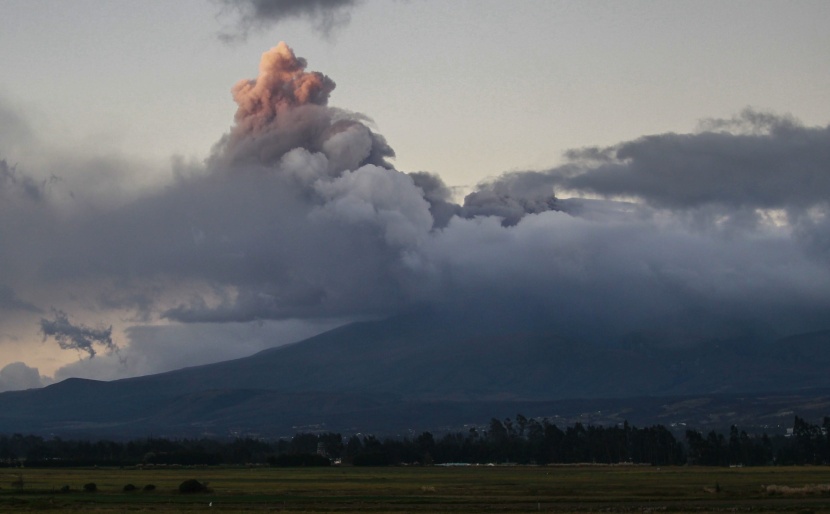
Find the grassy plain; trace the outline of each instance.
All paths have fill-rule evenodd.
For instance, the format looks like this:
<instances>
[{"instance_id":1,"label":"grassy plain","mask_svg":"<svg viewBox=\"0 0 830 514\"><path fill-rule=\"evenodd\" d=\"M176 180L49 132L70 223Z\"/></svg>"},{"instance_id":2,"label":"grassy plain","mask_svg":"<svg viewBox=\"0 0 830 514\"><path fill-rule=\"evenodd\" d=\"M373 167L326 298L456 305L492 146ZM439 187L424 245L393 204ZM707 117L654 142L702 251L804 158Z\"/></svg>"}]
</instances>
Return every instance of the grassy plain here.
<instances>
[{"instance_id":1,"label":"grassy plain","mask_svg":"<svg viewBox=\"0 0 830 514\"><path fill-rule=\"evenodd\" d=\"M193 512L197 511L228 512L630 512L761 512L830 513L830 467L726 468L609 466L583 466L533 467L415 467L363 468L347 467L286 469L282 468L80 469L9 469L0 471L0 512ZM192 478L208 483L212 492L186 495L177 492L179 483ZM84 492L83 485L95 482L98 492ZM124 492L126 484L136 485L136 491ZM155 486L154 491L142 491L149 483ZM22 478L23 486L11 485Z\"/></svg>"}]
</instances>

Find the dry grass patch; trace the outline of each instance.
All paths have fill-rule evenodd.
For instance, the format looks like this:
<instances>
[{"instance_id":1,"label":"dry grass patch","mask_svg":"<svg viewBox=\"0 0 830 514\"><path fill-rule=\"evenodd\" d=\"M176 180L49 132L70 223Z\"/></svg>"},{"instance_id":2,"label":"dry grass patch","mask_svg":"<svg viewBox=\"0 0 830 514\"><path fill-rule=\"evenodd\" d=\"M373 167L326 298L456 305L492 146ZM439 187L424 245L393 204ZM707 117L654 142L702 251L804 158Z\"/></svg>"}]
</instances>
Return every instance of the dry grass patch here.
<instances>
[{"instance_id":1,"label":"dry grass patch","mask_svg":"<svg viewBox=\"0 0 830 514\"><path fill-rule=\"evenodd\" d=\"M762 486L762 490L768 494L773 495L803 495L830 494L830 484L807 484L803 486L770 485Z\"/></svg>"}]
</instances>

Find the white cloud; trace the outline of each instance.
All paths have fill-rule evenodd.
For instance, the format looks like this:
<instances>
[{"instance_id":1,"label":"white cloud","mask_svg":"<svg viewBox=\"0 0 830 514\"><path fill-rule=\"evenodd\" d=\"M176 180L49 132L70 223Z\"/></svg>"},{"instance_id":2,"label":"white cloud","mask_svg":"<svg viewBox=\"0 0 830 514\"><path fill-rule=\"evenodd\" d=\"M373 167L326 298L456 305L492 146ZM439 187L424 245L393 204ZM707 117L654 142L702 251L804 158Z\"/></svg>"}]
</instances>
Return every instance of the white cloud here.
<instances>
[{"instance_id":1,"label":"white cloud","mask_svg":"<svg viewBox=\"0 0 830 514\"><path fill-rule=\"evenodd\" d=\"M0 369L0 392L39 388L51 384L53 381L48 377L41 376L39 372L38 368L30 367L22 362L13 362Z\"/></svg>"}]
</instances>

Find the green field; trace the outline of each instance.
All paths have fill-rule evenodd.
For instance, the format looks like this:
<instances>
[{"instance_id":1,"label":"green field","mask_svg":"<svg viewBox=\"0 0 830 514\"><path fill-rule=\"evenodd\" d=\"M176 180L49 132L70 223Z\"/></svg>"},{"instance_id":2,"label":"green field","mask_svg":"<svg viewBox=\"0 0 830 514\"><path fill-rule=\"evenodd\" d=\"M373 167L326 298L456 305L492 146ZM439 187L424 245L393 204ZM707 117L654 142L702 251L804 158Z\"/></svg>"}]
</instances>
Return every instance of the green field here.
<instances>
[{"instance_id":1,"label":"green field","mask_svg":"<svg viewBox=\"0 0 830 514\"><path fill-rule=\"evenodd\" d=\"M0 484L0 511L123 512L190 512L194 511L249 512L586 512L830 512L830 467L728 468L681 467L587 466L541 467L413 467L367 468L346 467L289 469L283 468L78 469L5 469ZM186 495L178 492L179 483L192 478L207 483L212 492ZM84 484L96 483L97 492L84 492ZM123 492L126 484L136 485L137 491ZM156 486L152 492L142 490L148 483Z\"/></svg>"}]
</instances>

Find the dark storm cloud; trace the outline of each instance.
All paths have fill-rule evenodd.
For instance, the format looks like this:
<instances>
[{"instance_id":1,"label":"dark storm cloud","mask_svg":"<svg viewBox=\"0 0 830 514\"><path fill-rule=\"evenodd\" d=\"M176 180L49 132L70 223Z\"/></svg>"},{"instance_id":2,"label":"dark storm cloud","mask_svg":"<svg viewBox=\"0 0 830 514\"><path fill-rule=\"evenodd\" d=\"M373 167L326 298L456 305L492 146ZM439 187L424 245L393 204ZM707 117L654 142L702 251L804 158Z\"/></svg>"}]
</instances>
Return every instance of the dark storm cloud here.
<instances>
[{"instance_id":1,"label":"dark storm cloud","mask_svg":"<svg viewBox=\"0 0 830 514\"><path fill-rule=\"evenodd\" d=\"M5 156L10 152L21 146L30 142L33 136L30 128L18 111L10 106L3 98L0 98L0 157Z\"/></svg>"},{"instance_id":2,"label":"dark storm cloud","mask_svg":"<svg viewBox=\"0 0 830 514\"><path fill-rule=\"evenodd\" d=\"M770 216L785 217L784 223L802 227L803 236L816 238L815 229L823 223L828 207L830 176L826 163L830 161L830 127L805 127L792 117L746 110L728 120L711 119L701 123L702 131L688 134L669 133L646 136L610 147L592 147L566 152L567 163L552 170L509 173L481 185L465 199L463 212L467 217L478 214L503 216L505 225L514 224L525 215L550 210L574 208L556 200L554 193L567 196L587 194L612 199L633 199L645 206L682 216L699 225L718 225L722 228L749 228L769 221Z\"/></svg>"},{"instance_id":3,"label":"dark storm cloud","mask_svg":"<svg viewBox=\"0 0 830 514\"><path fill-rule=\"evenodd\" d=\"M801 209L825 202L830 188L830 174L826 165L830 160L830 127L805 127L790 119L746 110L741 116L731 120L711 120L703 126L713 129L694 134L663 134L645 137L610 148L594 149L569 154L577 161L574 166L553 170L555 181L561 187L608 196L637 197L655 206L673 209L690 209L708 205L721 206L729 210L744 208L779 209Z\"/></svg>"},{"instance_id":4,"label":"dark storm cloud","mask_svg":"<svg viewBox=\"0 0 830 514\"><path fill-rule=\"evenodd\" d=\"M29 176L18 172L15 166L11 166L4 160L0 160L0 189L13 190L17 190L30 200L35 201L40 201L43 197L47 182L46 180L38 181Z\"/></svg>"},{"instance_id":5,"label":"dark storm cloud","mask_svg":"<svg viewBox=\"0 0 830 514\"><path fill-rule=\"evenodd\" d=\"M238 16L236 31L220 34L221 38L227 41L246 38L250 31L262 30L292 18L303 18L311 21L315 30L326 36L330 35L333 29L346 24L350 21L350 10L358 4L361 0L220 0L226 11L230 11Z\"/></svg>"},{"instance_id":6,"label":"dark storm cloud","mask_svg":"<svg viewBox=\"0 0 830 514\"><path fill-rule=\"evenodd\" d=\"M95 345L110 351L118 350L112 339L112 327L106 327L92 328L82 324L72 324L65 312L58 310L53 310L52 315L53 319L41 318L40 325L44 339L53 338L62 349L71 349L87 353L91 359L96 355Z\"/></svg>"},{"instance_id":7,"label":"dark storm cloud","mask_svg":"<svg viewBox=\"0 0 830 514\"><path fill-rule=\"evenodd\" d=\"M4 310L19 311L24 311L38 313L42 311L37 306L22 300L17 296L13 289L6 285L0 283L0 309Z\"/></svg>"}]
</instances>

